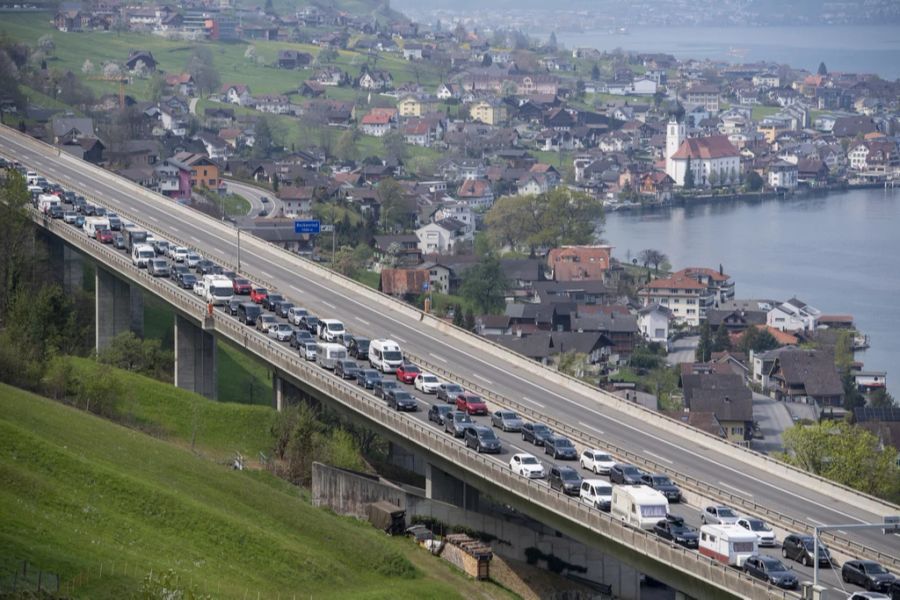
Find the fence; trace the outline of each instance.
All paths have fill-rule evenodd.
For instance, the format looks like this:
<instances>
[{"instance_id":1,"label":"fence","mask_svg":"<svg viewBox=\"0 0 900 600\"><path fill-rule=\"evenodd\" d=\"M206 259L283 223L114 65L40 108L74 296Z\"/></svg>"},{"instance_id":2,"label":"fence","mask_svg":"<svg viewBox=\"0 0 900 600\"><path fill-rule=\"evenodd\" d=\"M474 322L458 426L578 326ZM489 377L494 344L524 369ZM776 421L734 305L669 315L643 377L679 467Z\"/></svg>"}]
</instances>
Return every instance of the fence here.
<instances>
[{"instance_id":1,"label":"fence","mask_svg":"<svg viewBox=\"0 0 900 600\"><path fill-rule=\"evenodd\" d=\"M60 578L57 573L46 571L40 567L26 560L16 562L14 567L0 571L0 595L9 594L13 596L29 593L52 593L59 594L61 590Z\"/></svg>"}]
</instances>

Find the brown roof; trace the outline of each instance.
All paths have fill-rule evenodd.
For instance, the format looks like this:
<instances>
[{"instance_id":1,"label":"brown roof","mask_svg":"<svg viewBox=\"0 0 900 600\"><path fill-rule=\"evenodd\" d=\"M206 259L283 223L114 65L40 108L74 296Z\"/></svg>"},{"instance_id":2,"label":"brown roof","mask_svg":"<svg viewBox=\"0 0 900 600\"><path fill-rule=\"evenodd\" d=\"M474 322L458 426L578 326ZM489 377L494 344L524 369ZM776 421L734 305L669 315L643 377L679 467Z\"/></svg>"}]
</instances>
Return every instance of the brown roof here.
<instances>
[{"instance_id":1,"label":"brown roof","mask_svg":"<svg viewBox=\"0 0 900 600\"><path fill-rule=\"evenodd\" d=\"M676 159L712 159L739 156L739 152L731 143L726 136L711 136L700 138L689 138L684 140L679 148L671 158Z\"/></svg>"},{"instance_id":2,"label":"brown roof","mask_svg":"<svg viewBox=\"0 0 900 600\"><path fill-rule=\"evenodd\" d=\"M548 265L554 271L554 280L559 281L602 280L604 273L610 268L611 247L602 245L596 246L566 246L551 249L548 255Z\"/></svg>"},{"instance_id":3,"label":"brown roof","mask_svg":"<svg viewBox=\"0 0 900 600\"><path fill-rule=\"evenodd\" d=\"M682 421L695 428L720 437L725 437L725 434L714 412L687 411L683 412L673 411L659 411L664 415L674 419Z\"/></svg>"},{"instance_id":4,"label":"brown roof","mask_svg":"<svg viewBox=\"0 0 900 600\"><path fill-rule=\"evenodd\" d=\"M381 272L381 279L382 291L387 294L392 295L419 294L424 290L424 286L429 280L429 271L422 269L383 269Z\"/></svg>"},{"instance_id":5,"label":"brown roof","mask_svg":"<svg viewBox=\"0 0 900 600\"><path fill-rule=\"evenodd\" d=\"M708 288L691 277L679 276L673 276L666 278L659 278L652 281L645 287L652 289L684 289L703 290Z\"/></svg>"}]
</instances>

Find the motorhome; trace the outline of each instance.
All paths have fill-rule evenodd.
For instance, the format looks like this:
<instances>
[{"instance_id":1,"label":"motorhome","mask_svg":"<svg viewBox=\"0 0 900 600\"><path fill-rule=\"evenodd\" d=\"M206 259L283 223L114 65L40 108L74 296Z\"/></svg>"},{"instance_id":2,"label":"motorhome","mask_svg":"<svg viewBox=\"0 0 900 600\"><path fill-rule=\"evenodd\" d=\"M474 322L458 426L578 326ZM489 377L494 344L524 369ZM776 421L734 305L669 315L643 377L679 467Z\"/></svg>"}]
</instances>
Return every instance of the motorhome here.
<instances>
[{"instance_id":1,"label":"motorhome","mask_svg":"<svg viewBox=\"0 0 900 600\"><path fill-rule=\"evenodd\" d=\"M651 531L657 522L665 518L669 507L667 498L660 492L644 485L617 485L613 487L611 501L611 513L614 518L618 518L631 526Z\"/></svg>"},{"instance_id":2,"label":"motorhome","mask_svg":"<svg viewBox=\"0 0 900 600\"><path fill-rule=\"evenodd\" d=\"M209 303L216 305L225 305L233 299L233 283L231 279L218 274L208 274L203 276L202 280L204 285L204 299Z\"/></svg>"},{"instance_id":3,"label":"motorhome","mask_svg":"<svg viewBox=\"0 0 900 600\"><path fill-rule=\"evenodd\" d=\"M316 359L325 369L333 370L337 361L347 359L347 353L346 349L342 344L323 342L317 343L316 355Z\"/></svg>"},{"instance_id":4,"label":"motorhome","mask_svg":"<svg viewBox=\"0 0 900 600\"><path fill-rule=\"evenodd\" d=\"M758 552L758 537L754 532L746 530L738 525L721 525L707 524L700 527L699 553L731 566L741 567L746 558Z\"/></svg>"},{"instance_id":5,"label":"motorhome","mask_svg":"<svg viewBox=\"0 0 900 600\"><path fill-rule=\"evenodd\" d=\"M386 339L375 339L370 342L368 356L369 361L372 367L384 373L393 373L403 362L403 355L400 346L392 340Z\"/></svg>"},{"instance_id":6,"label":"motorhome","mask_svg":"<svg viewBox=\"0 0 900 600\"><path fill-rule=\"evenodd\" d=\"M38 196L37 206L39 211L44 214L48 214L50 212L50 208L54 206L60 206L60 201L59 197L53 194L42 194Z\"/></svg>"},{"instance_id":7,"label":"motorhome","mask_svg":"<svg viewBox=\"0 0 900 600\"><path fill-rule=\"evenodd\" d=\"M138 244L133 247L131 254L133 264L140 268L146 268L148 261L156 257L154 250L151 246L144 244Z\"/></svg>"},{"instance_id":8,"label":"motorhome","mask_svg":"<svg viewBox=\"0 0 900 600\"><path fill-rule=\"evenodd\" d=\"M105 217L86 217L83 227L86 235L92 238L96 238L97 231L104 229L109 229L109 220Z\"/></svg>"},{"instance_id":9,"label":"motorhome","mask_svg":"<svg viewBox=\"0 0 900 600\"><path fill-rule=\"evenodd\" d=\"M147 242L148 236L147 232L139 229L126 227L123 232L127 249L131 252L136 245L140 244L144 244ZM155 250L154 255L155 257Z\"/></svg>"},{"instance_id":10,"label":"motorhome","mask_svg":"<svg viewBox=\"0 0 900 600\"><path fill-rule=\"evenodd\" d=\"M345 330L343 323L336 319L320 319L317 326L319 338L329 342L338 342L342 341Z\"/></svg>"}]
</instances>

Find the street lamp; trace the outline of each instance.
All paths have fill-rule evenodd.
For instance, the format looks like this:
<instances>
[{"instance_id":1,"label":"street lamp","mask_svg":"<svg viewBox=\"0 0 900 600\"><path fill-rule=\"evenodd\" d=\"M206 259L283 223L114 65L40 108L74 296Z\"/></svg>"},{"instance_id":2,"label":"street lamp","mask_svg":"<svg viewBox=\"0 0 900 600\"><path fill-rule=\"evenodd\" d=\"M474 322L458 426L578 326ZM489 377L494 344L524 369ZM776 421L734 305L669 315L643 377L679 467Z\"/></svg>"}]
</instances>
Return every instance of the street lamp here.
<instances>
[{"instance_id":1,"label":"street lamp","mask_svg":"<svg viewBox=\"0 0 900 600\"><path fill-rule=\"evenodd\" d=\"M241 230L240 226L237 226L237 269L240 274L241 268L241 253L240 236Z\"/></svg>"}]
</instances>

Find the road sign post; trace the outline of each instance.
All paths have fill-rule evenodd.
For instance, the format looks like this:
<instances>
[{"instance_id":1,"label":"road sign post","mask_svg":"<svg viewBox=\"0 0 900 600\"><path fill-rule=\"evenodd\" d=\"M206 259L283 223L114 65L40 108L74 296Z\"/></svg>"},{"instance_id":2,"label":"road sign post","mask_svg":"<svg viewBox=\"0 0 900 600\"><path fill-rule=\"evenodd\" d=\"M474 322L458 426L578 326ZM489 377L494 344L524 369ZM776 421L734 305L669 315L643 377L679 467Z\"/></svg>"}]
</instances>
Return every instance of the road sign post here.
<instances>
[{"instance_id":1,"label":"road sign post","mask_svg":"<svg viewBox=\"0 0 900 600\"><path fill-rule=\"evenodd\" d=\"M321 230L321 225L319 220L296 220L294 223L294 232L300 234L319 234Z\"/></svg>"}]
</instances>

